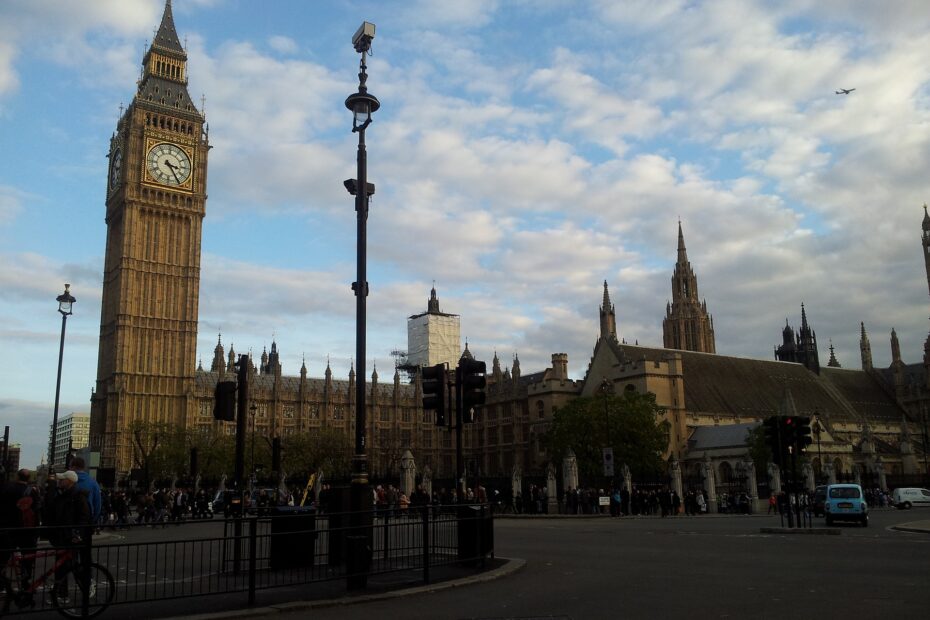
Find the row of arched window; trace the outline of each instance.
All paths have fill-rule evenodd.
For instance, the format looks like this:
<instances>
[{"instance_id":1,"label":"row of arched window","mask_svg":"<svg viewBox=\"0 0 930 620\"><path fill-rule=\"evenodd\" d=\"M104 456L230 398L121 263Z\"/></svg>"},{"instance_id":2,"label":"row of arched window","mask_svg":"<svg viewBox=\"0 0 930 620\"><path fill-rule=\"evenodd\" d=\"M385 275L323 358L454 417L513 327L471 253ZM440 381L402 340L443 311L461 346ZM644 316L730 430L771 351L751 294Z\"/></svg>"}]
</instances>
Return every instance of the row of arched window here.
<instances>
[{"instance_id":1,"label":"row of arched window","mask_svg":"<svg viewBox=\"0 0 930 620\"><path fill-rule=\"evenodd\" d=\"M155 61L155 73L159 75L179 80L183 79L182 67L179 65L162 61Z\"/></svg>"},{"instance_id":2,"label":"row of arched window","mask_svg":"<svg viewBox=\"0 0 930 620\"><path fill-rule=\"evenodd\" d=\"M189 135L193 135L193 124L157 114L146 113L145 118L145 125Z\"/></svg>"}]
</instances>

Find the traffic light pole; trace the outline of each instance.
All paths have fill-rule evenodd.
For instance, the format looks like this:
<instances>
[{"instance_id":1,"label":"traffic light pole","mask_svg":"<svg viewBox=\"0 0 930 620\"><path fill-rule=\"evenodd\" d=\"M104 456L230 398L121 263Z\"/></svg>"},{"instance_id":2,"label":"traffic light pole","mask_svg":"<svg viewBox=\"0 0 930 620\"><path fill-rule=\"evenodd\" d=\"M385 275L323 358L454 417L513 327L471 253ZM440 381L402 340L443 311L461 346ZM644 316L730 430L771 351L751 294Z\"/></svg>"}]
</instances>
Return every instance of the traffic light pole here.
<instances>
[{"instance_id":1,"label":"traffic light pole","mask_svg":"<svg viewBox=\"0 0 930 620\"><path fill-rule=\"evenodd\" d=\"M455 423L456 445L456 486L458 499L458 503L465 503L466 495L466 488L464 476L463 449L463 440L462 436L463 424L463 413L462 385L460 369L456 367L455 374L455 383L454 387L455 401Z\"/></svg>"}]
</instances>

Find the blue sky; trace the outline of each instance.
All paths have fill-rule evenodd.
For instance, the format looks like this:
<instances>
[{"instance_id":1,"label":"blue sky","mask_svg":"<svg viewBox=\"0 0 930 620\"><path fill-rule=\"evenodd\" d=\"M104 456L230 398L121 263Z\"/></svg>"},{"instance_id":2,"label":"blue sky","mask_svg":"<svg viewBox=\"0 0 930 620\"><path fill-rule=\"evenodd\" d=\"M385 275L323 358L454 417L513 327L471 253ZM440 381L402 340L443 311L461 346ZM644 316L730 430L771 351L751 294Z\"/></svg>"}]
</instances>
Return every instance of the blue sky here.
<instances>
[{"instance_id":1,"label":"blue sky","mask_svg":"<svg viewBox=\"0 0 930 620\"><path fill-rule=\"evenodd\" d=\"M506 366L518 352L524 373L543 369L553 352L568 352L572 376L582 377L595 340L602 281L608 280L622 338L659 346L680 217L701 293L715 319L718 353L770 359L786 318L796 327L804 301L825 363L831 338L843 366L859 368L859 321L865 321L877 365L890 363L889 333L896 327L906 362L920 361L928 328L927 286L919 244L929 168L930 10L923 1L811 1L766 2L475 0L451 2L175 0L175 23L189 53L189 90L195 102L205 95L212 148L203 247L199 350L207 365L217 336L257 355L276 337L286 373L296 373L305 354L311 375L321 376L328 357L337 376L346 376L354 348L354 211L340 181L354 176L355 140L343 101L356 88L357 58L349 39L363 19L378 24L368 86L383 104L368 132L370 178L377 186L370 218L370 360L383 376L392 374L391 349L406 347L406 316L423 310L434 279L444 311L462 314L462 332L479 359L498 353ZM0 344L8 356L0 387L0 424L10 424L30 466L44 450L54 394L60 323L54 300L68 281L78 301L68 323L61 412L87 411L95 378L105 226L103 222L108 142L120 110L132 97L145 45L162 17L163 0L4 0L0 7ZM858 89L847 97L833 94L840 86Z\"/></svg>"}]
</instances>

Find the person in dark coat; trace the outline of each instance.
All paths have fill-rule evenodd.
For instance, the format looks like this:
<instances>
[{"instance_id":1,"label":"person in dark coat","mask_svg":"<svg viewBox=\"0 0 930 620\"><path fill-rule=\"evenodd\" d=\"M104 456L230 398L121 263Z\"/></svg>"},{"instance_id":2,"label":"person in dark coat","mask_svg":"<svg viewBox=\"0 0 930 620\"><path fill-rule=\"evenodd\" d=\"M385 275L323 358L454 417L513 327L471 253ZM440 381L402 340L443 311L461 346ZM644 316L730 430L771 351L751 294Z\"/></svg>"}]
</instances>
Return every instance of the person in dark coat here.
<instances>
[{"instance_id":1,"label":"person in dark coat","mask_svg":"<svg viewBox=\"0 0 930 620\"><path fill-rule=\"evenodd\" d=\"M25 554L35 551L38 539L37 530L40 507L40 495L36 487L30 483L30 470L21 468L16 475L16 480L5 484L0 491L0 567L6 564L14 550L18 550ZM23 559L21 565L21 582L24 589L28 587L33 573L34 561Z\"/></svg>"},{"instance_id":2,"label":"person in dark coat","mask_svg":"<svg viewBox=\"0 0 930 620\"><path fill-rule=\"evenodd\" d=\"M57 493L46 503L45 523L53 528L49 530L49 542L57 551L57 556L60 560L67 552L75 549L81 542L83 537L89 528L83 527L93 525L87 494L78 487L78 474L71 469L60 474L55 474L58 485ZM64 599L68 597L68 573L73 564L73 558L57 569L55 575L55 596ZM90 558L82 558L84 562Z\"/></svg>"}]
</instances>

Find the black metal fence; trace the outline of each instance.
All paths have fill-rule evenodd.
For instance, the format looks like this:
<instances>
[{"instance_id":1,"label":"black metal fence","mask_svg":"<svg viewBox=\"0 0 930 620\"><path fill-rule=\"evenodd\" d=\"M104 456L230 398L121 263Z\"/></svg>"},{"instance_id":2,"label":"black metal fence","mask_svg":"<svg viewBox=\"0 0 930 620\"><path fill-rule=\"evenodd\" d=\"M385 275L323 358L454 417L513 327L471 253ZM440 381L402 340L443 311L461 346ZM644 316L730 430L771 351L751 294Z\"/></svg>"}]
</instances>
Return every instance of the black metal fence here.
<instances>
[{"instance_id":1,"label":"black metal fence","mask_svg":"<svg viewBox=\"0 0 930 620\"><path fill-rule=\"evenodd\" d=\"M493 516L488 504L417 507L401 511L377 511L364 515L373 523L369 530L351 526L349 513L317 514L313 509L280 508L281 513L266 517L251 516L239 520L183 522L183 528L171 526L164 540L130 542L101 536L88 549L91 559L111 572L115 585L114 605L213 595L244 594L251 605L258 591L286 586L295 586L406 571L418 574L420 582L429 583L436 568L455 565L480 570L494 553ZM31 582L38 580L32 600L34 606L17 607L26 599L12 600L8 613L51 610L51 577L46 585L41 577L53 568L56 558L45 543L40 543ZM22 557L17 554L3 565L3 576L18 587L22 576L17 567ZM350 557L356 552L351 540L360 534L366 537L360 557ZM0 590L0 612L11 596ZM0 560L12 554L14 549L0 549ZM131 530L124 538L135 538Z\"/></svg>"}]
</instances>

